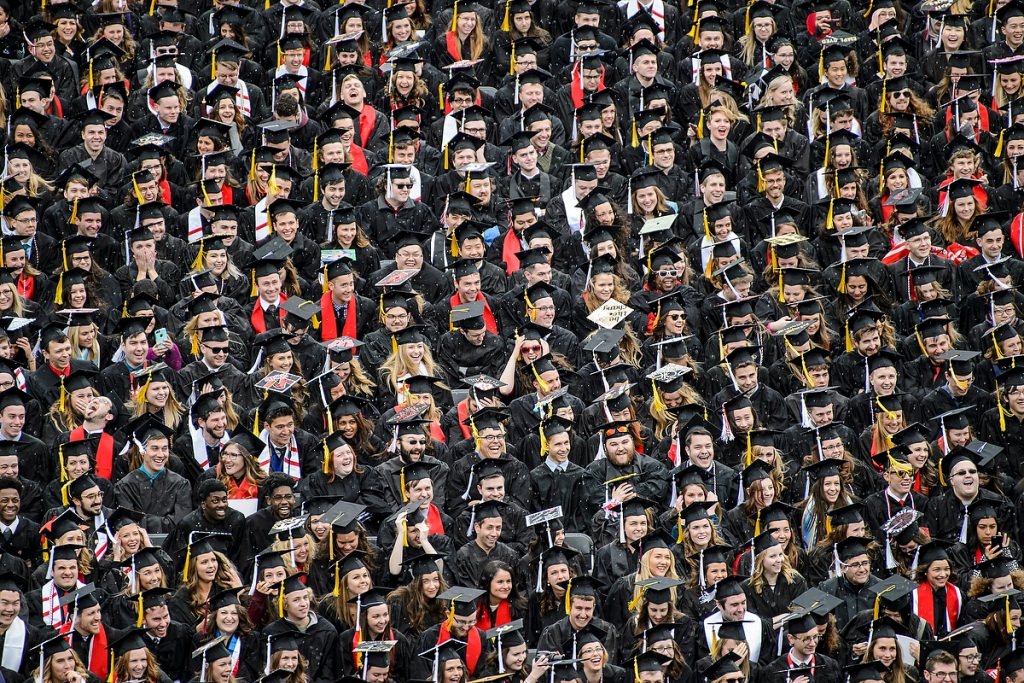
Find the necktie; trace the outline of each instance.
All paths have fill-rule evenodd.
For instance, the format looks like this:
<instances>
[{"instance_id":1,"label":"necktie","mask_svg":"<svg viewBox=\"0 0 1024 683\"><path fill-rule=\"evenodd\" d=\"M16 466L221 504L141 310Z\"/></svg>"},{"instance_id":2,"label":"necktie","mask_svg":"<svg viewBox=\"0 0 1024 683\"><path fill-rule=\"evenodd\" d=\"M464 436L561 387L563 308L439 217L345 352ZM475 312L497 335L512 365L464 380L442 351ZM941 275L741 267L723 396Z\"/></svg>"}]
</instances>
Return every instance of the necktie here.
<instances>
[{"instance_id":1,"label":"necktie","mask_svg":"<svg viewBox=\"0 0 1024 683\"><path fill-rule=\"evenodd\" d=\"M280 327L280 322L278 314L278 307L275 305L271 305L266 308L264 316L265 324L268 329Z\"/></svg>"},{"instance_id":2,"label":"necktie","mask_svg":"<svg viewBox=\"0 0 1024 683\"><path fill-rule=\"evenodd\" d=\"M10 542L13 538L13 531L9 528L5 528L2 533L3 539L5 544Z\"/></svg>"}]
</instances>

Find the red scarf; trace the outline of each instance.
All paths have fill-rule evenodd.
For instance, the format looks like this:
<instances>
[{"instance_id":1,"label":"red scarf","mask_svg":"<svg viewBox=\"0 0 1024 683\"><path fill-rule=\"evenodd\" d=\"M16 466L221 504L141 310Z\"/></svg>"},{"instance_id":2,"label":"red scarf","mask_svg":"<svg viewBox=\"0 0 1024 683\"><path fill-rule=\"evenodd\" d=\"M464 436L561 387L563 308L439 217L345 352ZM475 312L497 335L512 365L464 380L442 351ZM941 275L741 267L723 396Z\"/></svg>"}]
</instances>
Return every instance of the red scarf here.
<instances>
[{"instance_id":1,"label":"red scarf","mask_svg":"<svg viewBox=\"0 0 1024 683\"><path fill-rule=\"evenodd\" d=\"M372 67L373 65L372 61L372 57L368 51L362 55L362 61L366 67Z\"/></svg>"},{"instance_id":2,"label":"red scarf","mask_svg":"<svg viewBox=\"0 0 1024 683\"><path fill-rule=\"evenodd\" d=\"M368 147L376 122L376 111L370 104L364 104L359 114L359 129L361 144L360 146L364 148Z\"/></svg>"},{"instance_id":3,"label":"red scarf","mask_svg":"<svg viewBox=\"0 0 1024 683\"><path fill-rule=\"evenodd\" d=\"M109 673L109 659L110 655L105 627L101 624L99 631L92 639L89 650L89 662L86 663L89 671L96 675L102 681L106 681ZM73 621L69 619L60 627L59 632L66 636L72 633ZM81 638L80 634L76 633L72 637Z\"/></svg>"},{"instance_id":4,"label":"red scarf","mask_svg":"<svg viewBox=\"0 0 1024 683\"><path fill-rule=\"evenodd\" d=\"M161 179L159 185L161 200L162 201L169 206L172 205L172 200L171 189L169 183L166 179Z\"/></svg>"},{"instance_id":5,"label":"red scarf","mask_svg":"<svg viewBox=\"0 0 1024 683\"><path fill-rule=\"evenodd\" d=\"M581 67L582 61L577 61L574 66L572 72L572 78L570 84L570 92L574 108L578 110L584 103L584 94L582 84ZM605 75L605 69L601 66L601 74L598 86L595 92L601 92L605 87L604 77Z\"/></svg>"},{"instance_id":6,"label":"red scarf","mask_svg":"<svg viewBox=\"0 0 1024 683\"><path fill-rule=\"evenodd\" d=\"M927 581L922 581L912 593L912 610L930 625L933 632L937 632L936 626L933 589ZM951 581L945 587L945 614L947 632L953 632L959 616L962 597L960 591Z\"/></svg>"},{"instance_id":7,"label":"red scarf","mask_svg":"<svg viewBox=\"0 0 1024 683\"><path fill-rule=\"evenodd\" d=\"M233 204L233 188L229 185L225 183L221 186L222 200L223 205L227 205L229 206Z\"/></svg>"},{"instance_id":8,"label":"red scarf","mask_svg":"<svg viewBox=\"0 0 1024 683\"><path fill-rule=\"evenodd\" d=\"M456 405L459 426L464 439L467 439L471 437L471 431L469 427L466 423L469 417L468 399L464 399Z\"/></svg>"},{"instance_id":9,"label":"red scarf","mask_svg":"<svg viewBox=\"0 0 1024 683\"><path fill-rule=\"evenodd\" d=\"M462 57L461 42L454 31L448 31L445 36L446 40L446 49L448 54L456 61L461 61Z\"/></svg>"},{"instance_id":10,"label":"red scarf","mask_svg":"<svg viewBox=\"0 0 1024 683\"><path fill-rule=\"evenodd\" d=\"M493 313L490 308L486 298L483 294L478 292L476 301L482 301L484 305L484 310L483 315L486 329L493 334L498 334L498 330ZM462 303L457 292L450 299L451 311Z\"/></svg>"},{"instance_id":11,"label":"red scarf","mask_svg":"<svg viewBox=\"0 0 1024 683\"><path fill-rule=\"evenodd\" d=\"M337 324L332 294L329 290L323 294L320 301L321 317L321 341L328 342L338 337ZM355 339L357 326L357 312L356 297L353 295L346 304L346 310L345 319L341 335Z\"/></svg>"},{"instance_id":12,"label":"red scarf","mask_svg":"<svg viewBox=\"0 0 1024 683\"><path fill-rule=\"evenodd\" d=\"M98 476L109 481L112 480L114 452L114 440L112 436L104 431L100 434L98 447L96 452L94 473ZM86 439L87 435L83 427L80 426L70 432L69 438L69 442L78 442Z\"/></svg>"},{"instance_id":13,"label":"red scarf","mask_svg":"<svg viewBox=\"0 0 1024 683\"><path fill-rule=\"evenodd\" d=\"M19 275L17 282L17 289L20 295L25 299L32 300L35 292L35 281L33 277L26 275L23 270L22 275Z\"/></svg>"},{"instance_id":14,"label":"red scarf","mask_svg":"<svg viewBox=\"0 0 1024 683\"><path fill-rule=\"evenodd\" d=\"M264 318L264 311L258 299L254 304L250 320L253 330L258 333L266 332L267 329ZM285 312L279 303L278 308L279 319L282 320ZM279 297L282 304L287 299L287 296L282 292Z\"/></svg>"},{"instance_id":15,"label":"red scarf","mask_svg":"<svg viewBox=\"0 0 1024 683\"><path fill-rule=\"evenodd\" d=\"M478 666L481 662L481 656L483 651L479 628L473 627L467 634L465 638L466 646L464 658L468 669L468 674L475 674ZM444 643L452 638L446 623L442 623L437 644Z\"/></svg>"},{"instance_id":16,"label":"red scarf","mask_svg":"<svg viewBox=\"0 0 1024 683\"><path fill-rule=\"evenodd\" d=\"M237 500L240 499L255 499L259 497L259 490L257 485L253 482L247 479L243 479L241 483L236 483L233 478L229 478L228 489L228 498Z\"/></svg>"},{"instance_id":17,"label":"red scarf","mask_svg":"<svg viewBox=\"0 0 1024 683\"><path fill-rule=\"evenodd\" d=\"M502 246L502 258L506 266L506 274L510 276L520 269L519 258L515 255L522 250L522 246L520 237L510 225L504 236Z\"/></svg>"},{"instance_id":18,"label":"red scarf","mask_svg":"<svg viewBox=\"0 0 1024 683\"><path fill-rule=\"evenodd\" d=\"M511 608L508 600L504 599L499 602L496 615L493 623L491 623L491 611L489 607L488 601L485 596L478 608L477 615L477 627L484 631L487 631L511 622Z\"/></svg>"},{"instance_id":19,"label":"red scarf","mask_svg":"<svg viewBox=\"0 0 1024 683\"><path fill-rule=\"evenodd\" d=\"M70 364L62 370L55 368L52 364L48 364L49 369L53 374L59 378L61 377L65 378L65 379L69 377L71 370Z\"/></svg>"},{"instance_id":20,"label":"red scarf","mask_svg":"<svg viewBox=\"0 0 1024 683\"><path fill-rule=\"evenodd\" d=\"M428 506L428 511L426 521L428 528L428 535L445 535L445 531L442 519L438 508L432 503Z\"/></svg>"},{"instance_id":21,"label":"red scarf","mask_svg":"<svg viewBox=\"0 0 1024 683\"><path fill-rule=\"evenodd\" d=\"M351 156L350 165L351 169L365 176L368 175L369 168L363 149L360 147L353 144L349 147L350 158Z\"/></svg>"}]
</instances>

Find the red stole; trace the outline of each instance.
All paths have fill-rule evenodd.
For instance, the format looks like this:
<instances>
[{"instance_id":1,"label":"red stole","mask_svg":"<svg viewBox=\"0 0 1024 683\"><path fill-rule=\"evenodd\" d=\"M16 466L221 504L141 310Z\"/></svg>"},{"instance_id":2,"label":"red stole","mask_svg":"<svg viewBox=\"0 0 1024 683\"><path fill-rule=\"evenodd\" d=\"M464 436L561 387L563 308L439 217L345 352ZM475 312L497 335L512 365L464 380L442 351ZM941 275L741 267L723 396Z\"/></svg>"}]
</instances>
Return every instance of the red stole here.
<instances>
[{"instance_id":1,"label":"red stole","mask_svg":"<svg viewBox=\"0 0 1024 683\"><path fill-rule=\"evenodd\" d=\"M259 490L257 485L253 482L247 479L243 479L241 483L236 483L233 478L229 478L228 489L228 499L255 499L259 497Z\"/></svg>"},{"instance_id":2,"label":"red stole","mask_svg":"<svg viewBox=\"0 0 1024 683\"><path fill-rule=\"evenodd\" d=\"M364 104L359 114L359 133L361 142L360 147L367 148L376 124L376 111L370 104Z\"/></svg>"},{"instance_id":3,"label":"red stole","mask_svg":"<svg viewBox=\"0 0 1024 683\"><path fill-rule=\"evenodd\" d=\"M112 436L104 431L100 434L99 443L95 458L95 464L94 473L103 479L112 480L114 452L114 441ZM85 440L87 437L84 427L80 426L70 432L69 441L74 442Z\"/></svg>"},{"instance_id":4,"label":"red stole","mask_svg":"<svg viewBox=\"0 0 1024 683\"><path fill-rule=\"evenodd\" d=\"M579 109L584 104L584 94L582 86L581 66L582 62L578 60L572 69L572 76L570 84L570 92L573 104L575 109ZM602 67L599 83L596 92L601 92L605 87L604 78L605 72Z\"/></svg>"},{"instance_id":5,"label":"red stole","mask_svg":"<svg viewBox=\"0 0 1024 683\"><path fill-rule=\"evenodd\" d=\"M503 238L502 247L502 258L506 266L506 273L509 277L520 268L519 258L515 255L523 249L520 237L510 225Z\"/></svg>"},{"instance_id":6,"label":"red stole","mask_svg":"<svg viewBox=\"0 0 1024 683\"><path fill-rule=\"evenodd\" d=\"M92 639L89 649L89 661L85 663L89 671L96 675L101 681L106 681L110 671L109 650L105 626L101 624L99 631ZM59 632L66 636L72 633L74 621L69 619L60 627ZM72 637L82 638L76 632Z\"/></svg>"},{"instance_id":7,"label":"red stole","mask_svg":"<svg viewBox=\"0 0 1024 683\"><path fill-rule=\"evenodd\" d=\"M478 293L476 301L482 301L484 305L484 310L483 315L486 329L493 334L498 334L498 330L494 316L490 308L486 298L482 293ZM450 305L452 310L461 304L458 292L450 298Z\"/></svg>"},{"instance_id":8,"label":"red stole","mask_svg":"<svg viewBox=\"0 0 1024 683\"><path fill-rule=\"evenodd\" d=\"M936 629L933 589L927 581L922 581L913 592L913 610L932 627L934 633ZM945 587L946 629L950 632L954 630L960 613L961 595L959 589L950 582Z\"/></svg>"},{"instance_id":9,"label":"red stole","mask_svg":"<svg viewBox=\"0 0 1024 683\"><path fill-rule=\"evenodd\" d=\"M468 632L466 637L465 662L468 669L468 673L475 674L481 661L481 656L483 651L479 628L475 627ZM445 623L442 623L437 644L444 643L452 638Z\"/></svg>"},{"instance_id":10,"label":"red stole","mask_svg":"<svg viewBox=\"0 0 1024 683\"><path fill-rule=\"evenodd\" d=\"M884 223L888 223L894 212L894 207L886 206L886 201L890 198L890 193L887 191L880 199L881 212Z\"/></svg>"},{"instance_id":11,"label":"red stole","mask_svg":"<svg viewBox=\"0 0 1024 683\"><path fill-rule=\"evenodd\" d=\"M457 35L454 31L448 31L445 36L446 42L446 51L453 60L458 61L462 61L461 45Z\"/></svg>"},{"instance_id":12,"label":"red stole","mask_svg":"<svg viewBox=\"0 0 1024 683\"><path fill-rule=\"evenodd\" d=\"M222 199L222 203L225 205L233 205L233 189L229 184L224 183L221 187Z\"/></svg>"},{"instance_id":13,"label":"red stole","mask_svg":"<svg viewBox=\"0 0 1024 683\"><path fill-rule=\"evenodd\" d=\"M169 206L172 205L172 200L171 189L169 183L166 179L161 179L158 186L160 190L161 201L162 201Z\"/></svg>"},{"instance_id":14,"label":"red stole","mask_svg":"<svg viewBox=\"0 0 1024 683\"><path fill-rule=\"evenodd\" d=\"M337 323L332 294L329 290L323 294L320 301L321 317L321 340L325 342L338 338ZM357 326L357 312L356 297L354 296L346 303L346 315L341 335L355 339Z\"/></svg>"},{"instance_id":15,"label":"red stole","mask_svg":"<svg viewBox=\"0 0 1024 683\"><path fill-rule=\"evenodd\" d=\"M471 429L465 424L469 417L468 399L464 399L456 405L459 424L463 438L467 439L471 437Z\"/></svg>"},{"instance_id":16,"label":"red stole","mask_svg":"<svg viewBox=\"0 0 1024 683\"><path fill-rule=\"evenodd\" d=\"M372 67L373 65L372 61L372 57L368 51L362 55L362 61L366 67Z\"/></svg>"},{"instance_id":17,"label":"red stole","mask_svg":"<svg viewBox=\"0 0 1024 683\"><path fill-rule=\"evenodd\" d=\"M250 316L250 320L253 330L259 333L266 332L267 328L264 318L264 312L258 298L254 303L252 312ZM285 313L279 304L278 311L279 319L282 320ZM280 301L283 303L288 297L282 292L280 295Z\"/></svg>"},{"instance_id":18,"label":"red stole","mask_svg":"<svg viewBox=\"0 0 1024 683\"><path fill-rule=\"evenodd\" d=\"M501 600L496 611L494 623L491 623L491 612L488 602L485 595L478 608L477 615L477 627L484 631L487 631L511 622L511 609L508 599Z\"/></svg>"},{"instance_id":19,"label":"red stole","mask_svg":"<svg viewBox=\"0 0 1024 683\"><path fill-rule=\"evenodd\" d=\"M368 175L369 167L363 150L361 147L351 144L349 150L351 158L351 168L357 172L365 176Z\"/></svg>"},{"instance_id":20,"label":"red stole","mask_svg":"<svg viewBox=\"0 0 1024 683\"><path fill-rule=\"evenodd\" d=\"M33 277L26 275L23 271L17 280L17 290L22 297L26 299L32 300L35 292L35 281Z\"/></svg>"},{"instance_id":21,"label":"red stole","mask_svg":"<svg viewBox=\"0 0 1024 683\"><path fill-rule=\"evenodd\" d=\"M987 192L982 185L974 185L972 190L979 207L988 207L988 196ZM945 188L953 182L952 176L946 178L940 183L938 197L938 202L940 206L946 201L947 193Z\"/></svg>"},{"instance_id":22,"label":"red stole","mask_svg":"<svg viewBox=\"0 0 1024 683\"><path fill-rule=\"evenodd\" d=\"M442 519L438 508L432 502L428 508L426 520L428 528L428 534L433 535L445 535L445 531Z\"/></svg>"},{"instance_id":23,"label":"red stole","mask_svg":"<svg viewBox=\"0 0 1024 683\"><path fill-rule=\"evenodd\" d=\"M430 424L429 429L431 437L434 440L442 443L446 443L446 436L437 421L432 421Z\"/></svg>"}]
</instances>

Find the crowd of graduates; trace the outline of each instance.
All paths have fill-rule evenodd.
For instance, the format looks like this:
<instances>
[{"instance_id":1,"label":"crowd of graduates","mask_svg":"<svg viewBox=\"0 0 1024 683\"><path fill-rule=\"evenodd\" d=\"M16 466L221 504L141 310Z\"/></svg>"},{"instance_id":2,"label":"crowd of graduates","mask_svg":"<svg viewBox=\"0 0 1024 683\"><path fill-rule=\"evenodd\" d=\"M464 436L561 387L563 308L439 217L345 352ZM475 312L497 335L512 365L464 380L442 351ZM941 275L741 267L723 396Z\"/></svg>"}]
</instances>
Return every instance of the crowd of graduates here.
<instances>
[{"instance_id":1,"label":"crowd of graduates","mask_svg":"<svg viewBox=\"0 0 1024 683\"><path fill-rule=\"evenodd\" d=\"M418 683L1024 683L1024 649L1018 646L1024 596L1024 294L1024 2L1020 0L564 0L265 0L0 1L0 681L7 683Z\"/></svg>"}]
</instances>

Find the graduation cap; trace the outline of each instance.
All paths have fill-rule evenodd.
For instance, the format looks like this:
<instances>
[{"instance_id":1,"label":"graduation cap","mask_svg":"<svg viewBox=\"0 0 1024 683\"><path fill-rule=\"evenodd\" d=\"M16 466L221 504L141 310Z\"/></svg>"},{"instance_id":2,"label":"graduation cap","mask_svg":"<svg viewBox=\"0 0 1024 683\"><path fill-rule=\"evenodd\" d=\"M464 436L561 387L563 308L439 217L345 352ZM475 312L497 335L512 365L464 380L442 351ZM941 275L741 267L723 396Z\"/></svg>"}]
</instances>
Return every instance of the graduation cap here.
<instances>
[{"instance_id":1,"label":"graduation cap","mask_svg":"<svg viewBox=\"0 0 1024 683\"><path fill-rule=\"evenodd\" d=\"M843 668L847 675L847 683L879 683L884 680L885 675L888 671L882 663L876 660L867 662L850 665Z\"/></svg>"},{"instance_id":2,"label":"graduation cap","mask_svg":"<svg viewBox=\"0 0 1024 683\"><path fill-rule=\"evenodd\" d=\"M794 599L791 605L809 613L815 619L816 623L823 623L828 620L828 615L844 602L830 594L825 593L818 588L811 588Z\"/></svg>"}]
</instances>

